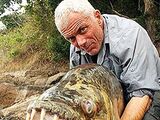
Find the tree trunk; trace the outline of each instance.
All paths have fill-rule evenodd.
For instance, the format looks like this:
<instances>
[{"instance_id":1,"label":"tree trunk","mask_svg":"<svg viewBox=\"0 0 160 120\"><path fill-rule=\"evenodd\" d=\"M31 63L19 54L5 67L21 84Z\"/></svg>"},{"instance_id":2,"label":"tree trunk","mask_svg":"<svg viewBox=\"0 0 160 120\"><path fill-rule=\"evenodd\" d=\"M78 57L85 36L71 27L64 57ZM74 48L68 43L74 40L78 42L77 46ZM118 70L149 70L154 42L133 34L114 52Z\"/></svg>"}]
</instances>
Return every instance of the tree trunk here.
<instances>
[{"instance_id":1,"label":"tree trunk","mask_svg":"<svg viewBox=\"0 0 160 120\"><path fill-rule=\"evenodd\" d=\"M144 0L144 2L145 8L144 13L146 17L146 21L145 19L146 24L146 28L148 32L150 37L151 37L152 42L155 42L156 36L156 22L155 22L158 15L158 12L157 7L154 3L154 0Z\"/></svg>"}]
</instances>

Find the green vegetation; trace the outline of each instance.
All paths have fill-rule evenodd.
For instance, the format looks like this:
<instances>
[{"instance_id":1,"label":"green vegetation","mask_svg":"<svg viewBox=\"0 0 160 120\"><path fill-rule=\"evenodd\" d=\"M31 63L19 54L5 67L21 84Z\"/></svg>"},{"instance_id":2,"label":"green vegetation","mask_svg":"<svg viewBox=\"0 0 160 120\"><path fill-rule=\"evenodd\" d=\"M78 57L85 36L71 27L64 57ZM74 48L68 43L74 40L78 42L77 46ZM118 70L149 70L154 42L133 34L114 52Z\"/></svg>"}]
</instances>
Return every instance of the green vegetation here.
<instances>
[{"instance_id":1,"label":"green vegetation","mask_svg":"<svg viewBox=\"0 0 160 120\"><path fill-rule=\"evenodd\" d=\"M27 12L26 13L21 15L17 13L7 16L1 18L1 19L8 29L0 32L0 50L2 51L0 54L0 59L3 55L3 60L4 58L6 62L11 60L25 58L23 57L37 52L41 54L40 60L47 59L50 61L68 60L69 54L69 43L66 41L64 39L57 30L54 23L54 17L53 13L55 8L57 5L61 0L36 0L34 3L30 2L28 6L26 8ZM131 0L113 0L115 1L107 0L109 1L103 0L89 0L93 5L94 7L98 9L103 13L111 13L129 17L130 18L135 20L140 23L143 27L146 27L146 21L147 17L144 8L145 7L143 1ZM155 19L156 27L156 40L160 41L160 9L156 9L158 10L157 18ZM5 1L5 0L0 1L0 6L4 5ZM156 2L158 0L155 0L157 8L158 8L160 8L160 4ZM6 6L10 6L9 1L11 0L7 0L6 2ZM0 9L1 13L5 7L3 6L4 7ZM16 0L20 2L22 0Z\"/></svg>"},{"instance_id":2,"label":"green vegetation","mask_svg":"<svg viewBox=\"0 0 160 120\"><path fill-rule=\"evenodd\" d=\"M40 35L41 30L40 32L39 30L35 20L33 18L29 17L28 18L26 14L26 22L22 25L19 27L14 28L6 30L6 31L1 32L0 39L0 49L4 51L4 53L5 57L10 59L18 56L22 53L25 52L26 47L29 47L29 45L34 44L39 41L36 40L38 39L37 36Z\"/></svg>"},{"instance_id":3,"label":"green vegetation","mask_svg":"<svg viewBox=\"0 0 160 120\"><path fill-rule=\"evenodd\" d=\"M46 1L38 1L33 4L30 4L27 8L27 13L23 15L19 15L17 14L6 16L2 18L1 19L6 26L7 26L8 30L0 32L0 48L3 52L3 58L7 61L13 60L19 57L19 58L26 54L33 54L29 52L41 52L41 55L42 59L48 59L56 61L64 59L68 59L69 53L69 43L64 40L64 39L55 28L54 23L53 14L49 6Z\"/></svg>"},{"instance_id":4,"label":"green vegetation","mask_svg":"<svg viewBox=\"0 0 160 120\"><path fill-rule=\"evenodd\" d=\"M24 15L20 15L16 13L6 16L2 17L1 19L3 23L7 26L7 30L8 29L14 28L19 26L20 27L25 21Z\"/></svg>"},{"instance_id":5,"label":"green vegetation","mask_svg":"<svg viewBox=\"0 0 160 120\"><path fill-rule=\"evenodd\" d=\"M58 1L57 0L54 4L54 1L45 0L43 1L37 1L33 4L30 4L28 7L28 11L30 14L35 16L36 21L38 21L39 25L39 29L44 32L46 37L44 45L48 48L45 48L49 51L51 56L50 55L51 60L53 60L57 61L63 59L68 59L69 53L69 43L66 41L64 39L57 30L54 23L54 19L53 14L55 6L56 8L55 3L57 4ZM53 4L54 6L52 6Z\"/></svg>"},{"instance_id":6,"label":"green vegetation","mask_svg":"<svg viewBox=\"0 0 160 120\"><path fill-rule=\"evenodd\" d=\"M49 50L51 50L53 54L52 56L52 60L58 61L59 60L64 58L65 59L69 59L69 49L70 43L65 41L64 39L58 32L58 31L52 36L51 36L48 42L48 46Z\"/></svg>"}]
</instances>

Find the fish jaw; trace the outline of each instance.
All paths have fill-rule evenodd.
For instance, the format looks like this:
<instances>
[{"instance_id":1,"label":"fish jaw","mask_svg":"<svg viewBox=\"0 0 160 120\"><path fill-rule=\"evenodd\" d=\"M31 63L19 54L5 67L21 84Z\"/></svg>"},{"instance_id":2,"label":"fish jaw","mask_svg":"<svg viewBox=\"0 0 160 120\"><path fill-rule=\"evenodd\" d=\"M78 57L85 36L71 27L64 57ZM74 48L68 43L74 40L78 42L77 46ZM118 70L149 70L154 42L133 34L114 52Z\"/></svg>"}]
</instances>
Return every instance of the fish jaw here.
<instances>
[{"instance_id":1,"label":"fish jaw","mask_svg":"<svg viewBox=\"0 0 160 120\"><path fill-rule=\"evenodd\" d=\"M30 103L29 107L28 105L26 120L84 120L81 115L81 118L79 114L79 113L74 110L69 106L66 104L59 102L52 101L46 100L48 101L39 100L34 101L31 105Z\"/></svg>"},{"instance_id":2,"label":"fish jaw","mask_svg":"<svg viewBox=\"0 0 160 120\"><path fill-rule=\"evenodd\" d=\"M66 104L68 103L64 103L61 101L53 101L46 99L42 99L42 97L41 97L28 106L27 115L26 120L91 120L89 119L96 120L113 120L111 117L115 115L111 115L112 107L113 107L111 102L112 102L104 92L103 97L101 95L101 98L105 98L106 103L104 103L105 107L103 108L102 104L101 106L98 101L96 103L93 99L89 98L82 98L78 100L74 100L75 104L69 105Z\"/></svg>"}]
</instances>

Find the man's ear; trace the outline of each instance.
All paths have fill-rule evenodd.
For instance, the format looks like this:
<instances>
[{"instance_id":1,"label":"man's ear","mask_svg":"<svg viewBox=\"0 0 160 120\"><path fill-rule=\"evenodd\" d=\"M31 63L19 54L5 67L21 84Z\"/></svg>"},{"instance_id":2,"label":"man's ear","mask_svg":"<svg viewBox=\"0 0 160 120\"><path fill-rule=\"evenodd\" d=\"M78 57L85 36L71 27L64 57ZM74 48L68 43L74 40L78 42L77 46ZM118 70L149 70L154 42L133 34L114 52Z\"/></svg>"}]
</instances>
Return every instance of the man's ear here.
<instances>
[{"instance_id":1,"label":"man's ear","mask_svg":"<svg viewBox=\"0 0 160 120\"><path fill-rule=\"evenodd\" d=\"M96 18L99 25L102 26L103 22L103 19L100 11L99 10L95 10L94 13L95 18Z\"/></svg>"},{"instance_id":2,"label":"man's ear","mask_svg":"<svg viewBox=\"0 0 160 120\"><path fill-rule=\"evenodd\" d=\"M101 17L101 12L100 11L96 9L94 12L94 15L95 17L100 19Z\"/></svg>"}]
</instances>

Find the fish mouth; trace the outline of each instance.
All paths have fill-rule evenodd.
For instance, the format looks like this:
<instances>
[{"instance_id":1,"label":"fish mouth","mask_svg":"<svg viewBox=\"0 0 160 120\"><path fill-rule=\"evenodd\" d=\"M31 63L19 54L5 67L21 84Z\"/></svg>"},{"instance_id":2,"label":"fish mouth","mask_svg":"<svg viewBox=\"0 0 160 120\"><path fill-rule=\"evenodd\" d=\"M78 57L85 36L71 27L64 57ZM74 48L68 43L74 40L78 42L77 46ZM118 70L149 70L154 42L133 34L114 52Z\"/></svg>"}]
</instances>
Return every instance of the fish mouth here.
<instances>
[{"instance_id":1,"label":"fish mouth","mask_svg":"<svg viewBox=\"0 0 160 120\"><path fill-rule=\"evenodd\" d=\"M45 113L47 113L51 116L55 116L55 115L61 120L61 119L64 120L81 120L80 114L70 106L66 104L61 102L49 101L50 100L44 101L37 101L39 100L35 101L31 104L28 106L27 113L32 114L35 109L37 113L38 112L42 112L42 110L45 110ZM55 120L57 120L56 118Z\"/></svg>"}]
</instances>

